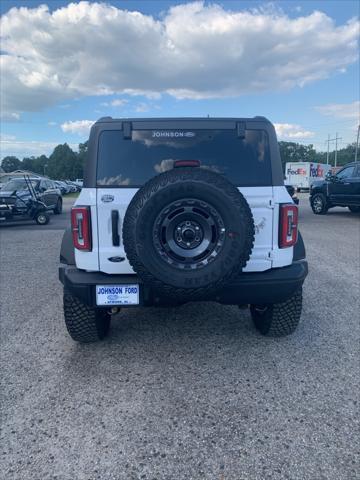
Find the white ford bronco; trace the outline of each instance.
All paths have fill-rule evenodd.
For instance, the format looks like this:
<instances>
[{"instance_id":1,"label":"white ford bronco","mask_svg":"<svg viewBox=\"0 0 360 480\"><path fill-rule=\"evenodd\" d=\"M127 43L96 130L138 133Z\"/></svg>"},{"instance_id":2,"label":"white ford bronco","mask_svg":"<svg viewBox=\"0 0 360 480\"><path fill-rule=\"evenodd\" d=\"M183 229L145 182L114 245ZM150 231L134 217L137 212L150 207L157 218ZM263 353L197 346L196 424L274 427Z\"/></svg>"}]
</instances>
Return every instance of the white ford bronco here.
<instances>
[{"instance_id":1,"label":"white ford bronco","mask_svg":"<svg viewBox=\"0 0 360 480\"><path fill-rule=\"evenodd\" d=\"M265 117L243 118L214 118L114 119L106 117L96 122L91 129L83 188L71 212L71 229L65 232L61 248L59 276L64 288L64 313L67 330L73 339L80 342L90 342L104 338L109 331L111 316L123 308L176 305L191 301L211 301L243 307L248 305L256 328L264 335L279 336L292 333L298 325L302 308L302 286L307 273L304 244L298 230L298 211L284 185L278 145L273 125Z\"/></svg>"}]
</instances>

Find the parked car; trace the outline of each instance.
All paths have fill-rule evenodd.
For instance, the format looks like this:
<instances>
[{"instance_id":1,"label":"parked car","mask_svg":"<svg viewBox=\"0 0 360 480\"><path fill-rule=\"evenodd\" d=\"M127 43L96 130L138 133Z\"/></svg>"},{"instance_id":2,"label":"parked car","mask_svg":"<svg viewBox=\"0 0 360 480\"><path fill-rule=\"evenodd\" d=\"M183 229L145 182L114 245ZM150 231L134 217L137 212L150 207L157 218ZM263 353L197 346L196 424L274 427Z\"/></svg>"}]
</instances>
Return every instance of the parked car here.
<instances>
[{"instance_id":1,"label":"parked car","mask_svg":"<svg viewBox=\"0 0 360 480\"><path fill-rule=\"evenodd\" d=\"M81 186L74 181L71 181L71 184L75 187L77 192L80 192L82 188Z\"/></svg>"},{"instance_id":2,"label":"parked car","mask_svg":"<svg viewBox=\"0 0 360 480\"><path fill-rule=\"evenodd\" d=\"M67 191L67 188L62 184L63 183L57 180L54 181L54 182L56 186L61 192L62 195L65 195Z\"/></svg>"},{"instance_id":3,"label":"parked car","mask_svg":"<svg viewBox=\"0 0 360 480\"><path fill-rule=\"evenodd\" d=\"M58 187L61 191L62 195L66 195L66 194L70 193L71 190L69 185L64 181L58 180L55 181L55 182Z\"/></svg>"},{"instance_id":4,"label":"parked car","mask_svg":"<svg viewBox=\"0 0 360 480\"><path fill-rule=\"evenodd\" d=\"M286 188L289 194L292 198L295 204L298 205L299 203L299 198L297 196L297 190L294 186L290 185L285 185Z\"/></svg>"},{"instance_id":5,"label":"parked car","mask_svg":"<svg viewBox=\"0 0 360 480\"><path fill-rule=\"evenodd\" d=\"M16 208L20 210L24 208L24 203L32 196L29 190L28 182L31 182L31 185L37 197L45 206L47 211L52 210L56 214L61 214L62 210L63 202L61 193L52 180L44 178L19 178L14 178L5 184L1 190L0 197L2 203L5 204L10 198L14 199L12 201Z\"/></svg>"},{"instance_id":6,"label":"parked car","mask_svg":"<svg viewBox=\"0 0 360 480\"><path fill-rule=\"evenodd\" d=\"M326 214L329 209L337 206L348 207L351 212L356 213L360 213L360 162L354 162L346 165L335 174L329 172L324 180L315 182L311 185L309 201L312 209L315 214Z\"/></svg>"},{"instance_id":7,"label":"parked car","mask_svg":"<svg viewBox=\"0 0 360 480\"><path fill-rule=\"evenodd\" d=\"M80 342L90 342L104 338L109 330L112 312L135 306L177 305L189 302L209 300L221 303L249 307L255 326L262 335L279 336L291 334L299 324L302 308L302 286L307 274L304 244L298 230L298 209L285 189L275 130L272 124L263 117L231 119L136 119L118 120L107 117L94 124L91 130L84 188L71 211L72 229L65 232L61 247L59 276L64 288L64 317L67 330L73 339Z\"/></svg>"},{"instance_id":8,"label":"parked car","mask_svg":"<svg viewBox=\"0 0 360 480\"><path fill-rule=\"evenodd\" d=\"M78 191L77 186L70 181L66 180L65 182L68 187L70 191L69 193L76 193Z\"/></svg>"}]
</instances>

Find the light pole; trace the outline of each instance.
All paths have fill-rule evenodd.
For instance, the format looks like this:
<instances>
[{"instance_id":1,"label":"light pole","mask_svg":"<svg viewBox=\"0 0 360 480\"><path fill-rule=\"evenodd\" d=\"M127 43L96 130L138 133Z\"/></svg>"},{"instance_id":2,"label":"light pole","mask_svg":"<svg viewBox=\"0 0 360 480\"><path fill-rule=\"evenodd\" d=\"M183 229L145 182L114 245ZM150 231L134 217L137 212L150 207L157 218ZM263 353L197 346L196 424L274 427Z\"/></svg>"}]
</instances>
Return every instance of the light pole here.
<instances>
[{"instance_id":1,"label":"light pole","mask_svg":"<svg viewBox=\"0 0 360 480\"><path fill-rule=\"evenodd\" d=\"M358 152L359 140L360 128L360 124L358 127L357 134L357 138L355 152L355 163L357 160Z\"/></svg>"},{"instance_id":2,"label":"light pole","mask_svg":"<svg viewBox=\"0 0 360 480\"><path fill-rule=\"evenodd\" d=\"M330 138L330 134L328 134L327 147L327 166L329 163L329 150Z\"/></svg>"}]
</instances>

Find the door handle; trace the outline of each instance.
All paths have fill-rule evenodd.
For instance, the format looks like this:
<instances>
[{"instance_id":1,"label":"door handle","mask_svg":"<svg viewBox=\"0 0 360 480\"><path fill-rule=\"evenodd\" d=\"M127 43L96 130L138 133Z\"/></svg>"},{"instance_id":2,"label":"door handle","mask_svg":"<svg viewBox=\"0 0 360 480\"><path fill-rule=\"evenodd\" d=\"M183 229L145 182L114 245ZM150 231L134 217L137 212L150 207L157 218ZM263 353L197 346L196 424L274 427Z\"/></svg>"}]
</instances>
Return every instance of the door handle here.
<instances>
[{"instance_id":1,"label":"door handle","mask_svg":"<svg viewBox=\"0 0 360 480\"><path fill-rule=\"evenodd\" d=\"M118 210L112 210L111 213L112 236L112 240L113 246L119 246L120 244L120 238L118 230L119 217L119 213Z\"/></svg>"}]
</instances>

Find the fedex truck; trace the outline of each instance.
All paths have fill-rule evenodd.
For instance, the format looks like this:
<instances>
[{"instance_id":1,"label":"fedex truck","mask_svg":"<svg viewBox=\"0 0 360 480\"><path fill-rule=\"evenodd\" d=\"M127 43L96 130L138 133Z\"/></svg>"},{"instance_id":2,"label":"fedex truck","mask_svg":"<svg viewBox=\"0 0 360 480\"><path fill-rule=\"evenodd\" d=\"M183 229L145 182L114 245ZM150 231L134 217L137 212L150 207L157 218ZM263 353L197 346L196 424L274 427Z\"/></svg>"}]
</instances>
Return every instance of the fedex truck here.
<instances>
[{"instance_id":1,"label":"fedex truck","mask_svg":"<svg viewBox=\"0 0 360 480\"><path fill-rule=\"evenodd\" d=\"M312 162L287 162L285 168L285 185L291 185L295 187L299 190L309 190L311 185L314 181L324 179L326 174L331 170L331 165Z\"/></svg>"}]
</instances>

